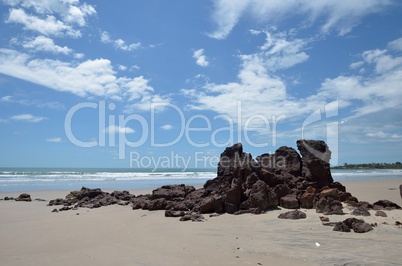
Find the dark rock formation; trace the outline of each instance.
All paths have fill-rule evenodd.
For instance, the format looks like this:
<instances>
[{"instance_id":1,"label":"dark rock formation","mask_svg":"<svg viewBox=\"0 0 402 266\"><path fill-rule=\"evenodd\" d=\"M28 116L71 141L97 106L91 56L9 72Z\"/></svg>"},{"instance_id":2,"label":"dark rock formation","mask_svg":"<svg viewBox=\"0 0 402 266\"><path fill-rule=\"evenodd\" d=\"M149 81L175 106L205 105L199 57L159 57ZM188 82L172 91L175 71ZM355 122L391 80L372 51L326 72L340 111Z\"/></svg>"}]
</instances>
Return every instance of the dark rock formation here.
<instances>
[{"instance_id":1,"label":"dark rock formation","mask_svg":"<svg viewBox=\"0 0 402 266\"><path fill-rule=\"evenodd\" d=\"M400 193L401 199L402 197L402 183L399 187Z\"/></svg>"},{"instance_id":2,"label":"dark rock formation","mask_svg":"<svg viewBox=\"0 0 402 266\"><path fill-rule=\"evenodd\" d=\"M30 195L26 193L23 193L18 196L20 197L15 198L15 201L25 201L30 202L32 201Z\"/></svg>"},{"instance_id":3,"label":"dark rock formation","mask_svg":"<svg viewBox=\"0 0 402 266\"><path fill-rule=\"evenodd\" d=\"M401 207L397 204L391 201L387 200L380 200L374 203L373 204L373 209L377 210L381 210L385 209L386 210L401 209Z\"/></svg>"},{"instance_id":4,"label":"dark rock formation","mask_svg":"<svg viewBox=\"0 0 402 266\"><path fill-rule=\"evenodd\" d=\"M364 220L353 218L349 218L341 222L336 223L336 224L333 230L336 231L346 232L350 232L352 228L355 233L365 233L370 231L374 228L369 224L364 221Z\"/></svg>"},{"instance_id":5,"label":"dark rock formation","mask_svg":"<svg viewBox=\"0 0 402 266\"><path fill-rule=\"evenodd\" d=\"M310 140L297 140L297 147L302 157L302 175L309 181L316 182L319 187L324 187L330 185L333 181L330 170L330 166L329 162L331 157L331 152L328 147L324 141Z\"/></svg>"},{"instance_id":6,"label":"dark rock formation","mask_svg":"<svg viewBox=\"0 0 402 266\"><path fill-rule=\"evenodd\" d=\"M303 212L299 210L295 210L293 211L289 211L285 213L280 214L278 217L280 219L294 219L292 220L301 219L305 219L307 217L306 213Z\"/></svg>"},{"instance_id":7,"label":"dark rock formation","mask_svg":"<svg viewBox=\"0 0 402 266\"><path fill-rule=\"evenodd\" d=\"M115 191L112 194L105 192L98 188L94 189L90 189L82 186L82 189L78 191L72 191L63 199L60 198L49 201L48 206L52 206L63 205L64 207L58 210L60 211L69 210L75 208L81 207L88 208L98 208L104 206L112 205L121 203L123 199L124 200L130 200L135 197L135 196L126 191L120 192Z\"/></svg>"},{"instance_id":8,"label":"dark rock formation","mask_svg":"<svg viewBox=\"0 0 402 266\"><path fill-rule=\"evenodd\" d=\"M165 217L179 217L183 220L198 220L200 214L213 213L221 214L228 213L237 215L247 213L259 214L281 206L288 209L309 208L316 208L317 212L327 215L334 214L343 214L342 202L350 203L356 208L366 206L346 191L345 187L338 182L334 182L331 175L329 161L331 153L325 142L313 140L299 140L296 145L301 155L293 148L283 146L277 149L274 154L264 154L253 159L252 155L244 152L241 142L226 148L221 154L217 169L217 177L206 182L202 188L196 189L192 186L180 185L169 185L153 190L151 194L134 196L127 191L115 191L109 194L98 189L83 188L79 191L73 191L63 199L56 199L49 202L49 206L61 205L65 207L76 208L80 207L95 208L115 204L123 205L131 204L132 209L157 210L165 210ZM384 208L391 208L390 204L386 204Z\"/></svg>"}]
</instances>

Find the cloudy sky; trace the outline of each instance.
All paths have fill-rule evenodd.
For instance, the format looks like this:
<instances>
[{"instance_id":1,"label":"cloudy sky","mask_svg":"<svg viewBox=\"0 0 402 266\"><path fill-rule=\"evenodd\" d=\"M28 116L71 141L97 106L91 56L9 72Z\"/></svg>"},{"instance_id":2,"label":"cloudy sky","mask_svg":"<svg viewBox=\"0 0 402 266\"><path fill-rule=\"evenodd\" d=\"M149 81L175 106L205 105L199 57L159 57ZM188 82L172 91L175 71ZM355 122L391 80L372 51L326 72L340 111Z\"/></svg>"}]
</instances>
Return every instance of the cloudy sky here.
<instances>
[{"instance_id":1,"label":"cloudy sky","mask_svg":"<svg viewBox=\"0 0 402 266\"><path fill-rule=\"evenodd\" d=\"M226 146L242 141L246 151L254 156L273 151L283 145L295 147L296 139L325 139L333 152L332 164L401 161L402 144L402 4L397 0L343 1L218 0L214 1L180 0L176 1L139 1L127 0L113 1L45 0L0 0L0 138L1 142L0 167L116 167L145 166L158 158L166 161L164 167L181 167L180 160L188 158L197 167L215 167L215 162L207 161L219 155Z\"/></svg>"}]
</instances>

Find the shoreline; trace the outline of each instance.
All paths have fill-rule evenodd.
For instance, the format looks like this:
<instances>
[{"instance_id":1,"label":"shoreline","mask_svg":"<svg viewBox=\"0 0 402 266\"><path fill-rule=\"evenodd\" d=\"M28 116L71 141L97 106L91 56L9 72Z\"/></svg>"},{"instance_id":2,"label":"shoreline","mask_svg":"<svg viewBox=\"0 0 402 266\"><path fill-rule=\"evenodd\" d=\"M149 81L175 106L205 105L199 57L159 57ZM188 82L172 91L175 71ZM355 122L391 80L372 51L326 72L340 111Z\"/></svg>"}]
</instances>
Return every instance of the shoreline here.
<instances>
[{"instance_id":1,"label":"shoreline","mask_svg":"<svg viewBox=\"0 0 402 266\"><path fill-rule=\"evenodd\" d=\"M33 201L29 202L0 201L0 211L2 215L0 222L0 265L20 265L24 264L39 265L174 265L326 265L362 264L367 265L398 265L400 258L402 228L395 226L395 221L402 221L402 210L385 211L389 217L377 217L372 209L370 217L363 217L350 215L351 210L344 207L345 215L327 215L332 223L353 217L377 224L373 231L364 234L337 232L332 231L332 227L322 225L319 217L323 215L312 209L300 209L307 214L307 218L302 220L281 220L276 216L289 210L280 208L258 215L249 214L237 215L224 214L217 217L205 216L206 222L181 222L176 218L166 218L163 211L132 210L130 206L109 206L96 209L79 208L78 210L52 213L54 207L46 206L49 200L68 195L69 190L55 191L23 191L31 194L31 198L45 198L46 202ZM372 203L377 200L388 199L402 206L402 200L399 195L399 186L402 182L402 178L391 180L353 181L341 182L347 190L360 200L366 200ZM18 197L18 193L12 192L8 193L0 192L0 199L9 196ZM136 195L152 192L151 190L128 190ZM110 192L114 190L103 190Z\"/></svg>"}]
</instances>

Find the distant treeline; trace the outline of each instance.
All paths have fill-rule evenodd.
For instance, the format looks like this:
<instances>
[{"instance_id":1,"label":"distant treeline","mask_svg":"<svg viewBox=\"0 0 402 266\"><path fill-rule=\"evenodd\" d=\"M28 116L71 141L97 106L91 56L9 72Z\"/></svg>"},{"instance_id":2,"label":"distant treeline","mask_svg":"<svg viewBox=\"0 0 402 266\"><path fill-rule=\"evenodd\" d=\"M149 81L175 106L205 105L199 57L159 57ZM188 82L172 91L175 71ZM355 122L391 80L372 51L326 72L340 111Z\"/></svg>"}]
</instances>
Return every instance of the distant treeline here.
<instances>
[{"instance_id":1,"label":"distant treeline","mask_svg":"<svg viewBox=\"0 0 402 266\"><path fill-rule=\"evenodd\" d=\"M402 169L402 164L401 162L389 163L376 163L372 162L374 163L353 164L350 164L346 163L342 166L337 166L331 168L333 169Z\"/></svg>"}]
</instances>

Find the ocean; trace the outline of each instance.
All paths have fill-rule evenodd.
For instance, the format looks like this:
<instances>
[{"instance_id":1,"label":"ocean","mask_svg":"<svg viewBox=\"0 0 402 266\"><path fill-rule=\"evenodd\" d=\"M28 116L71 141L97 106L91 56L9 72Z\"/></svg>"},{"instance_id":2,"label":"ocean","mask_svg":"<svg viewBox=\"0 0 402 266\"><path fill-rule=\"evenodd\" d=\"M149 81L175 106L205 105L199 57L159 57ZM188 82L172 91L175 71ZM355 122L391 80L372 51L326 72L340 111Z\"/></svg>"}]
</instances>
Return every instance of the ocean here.
<instances>
[{"instance_id":1,"label":"ocean","mask_svg":"<svg viewBox=\"0 0 402 266\"><path fill-rule=\"evenodd\" d=\"M197 186L201 186L208 180L216 177L216 169L187 169L187 171L181 171L178 169L161 169L157 172L150 169L108 169L100 168L96 169L80 168L75 169L71 168L66 169L60 168L0 168L0 192L15 192L49 190L78 190L82 187L97 188L112 190L136 190L154 189L163 185L174 184L183 184ZM331 170L334 180L339 182L346 181L369 180L394 179L402 178L402 170L386 170L374 169L354 170L334 169Z\"/></svg>"}]
</instances>

